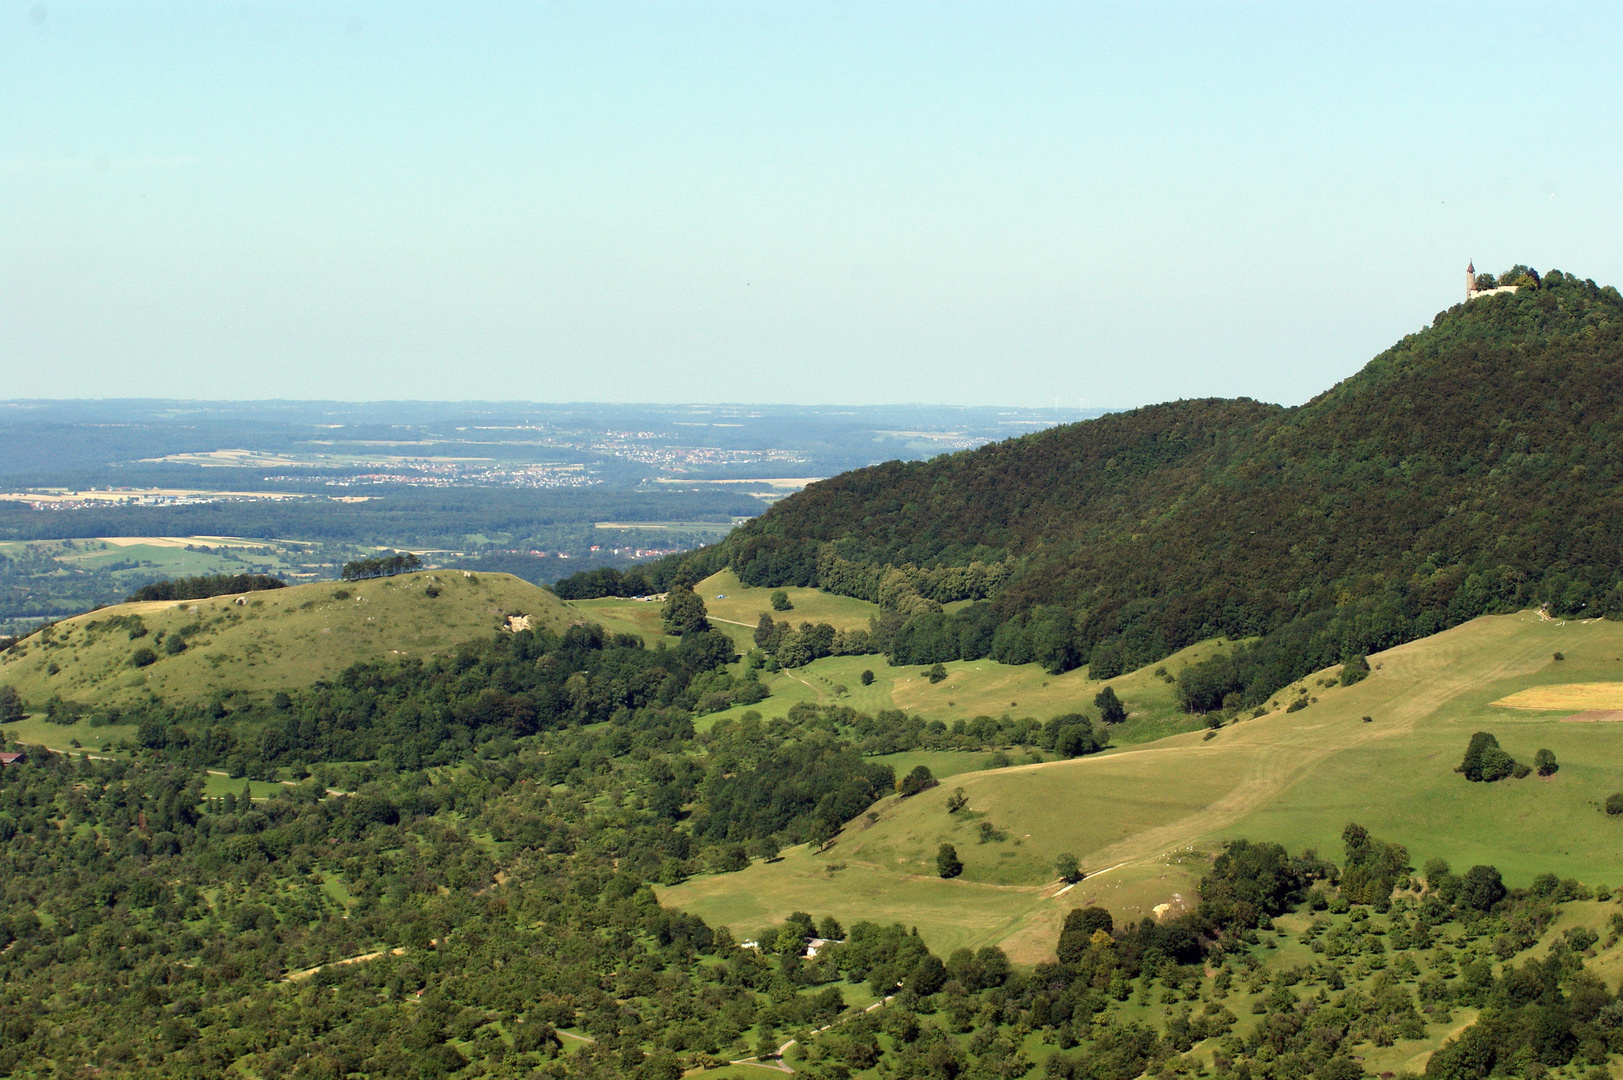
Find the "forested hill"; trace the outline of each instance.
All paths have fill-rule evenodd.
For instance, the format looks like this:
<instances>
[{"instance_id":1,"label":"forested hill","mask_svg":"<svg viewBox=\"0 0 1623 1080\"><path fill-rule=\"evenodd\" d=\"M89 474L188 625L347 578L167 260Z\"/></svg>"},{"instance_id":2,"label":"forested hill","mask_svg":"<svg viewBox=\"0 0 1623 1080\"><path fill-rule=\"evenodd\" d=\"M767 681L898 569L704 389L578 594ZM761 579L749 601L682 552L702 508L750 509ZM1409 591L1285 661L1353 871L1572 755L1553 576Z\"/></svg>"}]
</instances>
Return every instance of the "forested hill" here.
<instances>
[{"instance_id":1,"label":"forested hill","mask_svg":"<svg viewBox=\"0 0 1623 1080\"><path fill-rule=\"evenodd\" d=\"M1534 287L1453 307L1308 404L1288 409L1245 400L1184 401L1134 410L920 463L891 462L814 484L711 548L651 570L651 576L706 573L726 563L751 585L813 584L885 603L896 613L875 641L901 663L984 654L1007 660L1039 659L1058 669L1092 660L1098 673L1150 661L1204 636L1273 634L1275 671L1329 663L1438 630L1479 614L1547 602L1559 613L1623 614L1619 481L1623 462L1623 296L1553 270ZM985 596L989 602L944 616L939 604ZM1231 690L1273 681L1256 673L1236 672Z\"/></svg>"}]
</instances>

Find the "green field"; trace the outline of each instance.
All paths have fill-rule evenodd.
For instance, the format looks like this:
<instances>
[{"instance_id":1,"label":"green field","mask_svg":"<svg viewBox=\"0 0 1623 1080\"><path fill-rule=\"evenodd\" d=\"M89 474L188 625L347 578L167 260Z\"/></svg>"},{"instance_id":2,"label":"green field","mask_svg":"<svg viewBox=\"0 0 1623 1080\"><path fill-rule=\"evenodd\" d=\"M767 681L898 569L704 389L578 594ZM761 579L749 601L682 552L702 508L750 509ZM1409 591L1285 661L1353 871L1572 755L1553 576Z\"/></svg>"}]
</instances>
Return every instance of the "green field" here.
<instances>
[{"instance_id":1,"label":"green field","mask_svg":"<svg viewBox=\"0 0 1623 1080\"><path fill-rule=\"evenodd\" d=\"M495 634L515 615L529 615L534 625L560 630L578 617L550 593L509 575L436 571L360 582L315 584L200 600L119 605L65 620L0 655L0 678L38 708L49 698L114 705L155 694L166 700L204 700L229 691L259 692L310 684L358 662L443 653L461 641ZM128 626L111 620L138 615L148 634L132 639ZM158 660L137 669L131 657L141 647L153 648ZM158 639L184 635L186 650L171 656ZM105 729L88 729L87 745Z\"/></svg>"},{"instance_id":2,"label":"green field","mask_svg":"<svg viewBox=\"0 0 1623 1080\"><path fill-rule=\"evenodd\" d=\"M1312 846L1339 860L1341 831L1350 819L1408 847L1415 862L1440 855L1459 867L1492 862L1514 886L1545 870L1604 886L1623 884L1623 822L1599 810L1607 794L1623 790L1623 724L1562 722L1562 713L1498 708L1488 703L1532 686L1617 680L1623 669L1623 624L1600 622L1555 624L1526 613L1481 619L1371 658L1374 674L1350 688L1320 685L1333 671L1302 681L1318 699L1309 708L1241 720L1208 739L1194 731L1081 759L958 774L948 783L907 800L885 799L822 853L797 849L736 874L700 877L661 892L664 901L747 933L798 909L917 924L931 945L998 943L1029 962L1051 950L1058 916L1082 901L1103 903L1122 917L1189 900L1198 871L1180 866L1232 836L1277 841L1294 850ZM1541 746L1553 749L1562 768L1553 776L1473 785L1452 771L1475 730L1492 730L1512 756L1528 761ZM1055 904L1052 864L1062 850L1076 854L1092 876ZM953 842L966 868L962 878L943 882L932 873L937 844ZM969 796L968 811L950 816L944 792L960 785ZM980 843L982 820L1008 837Z\"/></svg>"}]
</instances>

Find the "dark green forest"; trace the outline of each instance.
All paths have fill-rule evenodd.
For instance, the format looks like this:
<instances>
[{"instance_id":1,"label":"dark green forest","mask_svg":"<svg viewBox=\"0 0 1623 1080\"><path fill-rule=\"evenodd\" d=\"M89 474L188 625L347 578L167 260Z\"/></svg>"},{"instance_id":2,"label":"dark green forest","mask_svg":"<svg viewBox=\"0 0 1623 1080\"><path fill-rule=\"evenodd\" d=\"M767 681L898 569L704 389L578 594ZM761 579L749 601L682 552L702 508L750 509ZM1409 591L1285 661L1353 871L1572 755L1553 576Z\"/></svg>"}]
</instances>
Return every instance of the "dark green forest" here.
<instances>
[{"instance_id":1,"label":"dark green forest","mask_svg":"<svg viewBox=\"0 0 1623 1080\"><path fill-rule=\"evenodd\" d=\"M1261 640L1190 673L1183 700L1194 711L1254 705L1305 673L1430 634L1482 614L1546 604L1555 615L1623 616L1623 534L1613 527L1623 509L1623 299L1616 290L1551 270L1535 287L1454 307L1303 407L1285 408L1243 399L1179 401L1112 415L922 462L890 462L813 484L708 549L633 570L559 582L560 596L652 591L729 566L751 586L813 585L882 604L869 644L899 665L987 657L1008 663L1040 662L1056 672L1087 664L1095 677L1109 678L1212 636ZM943 604L974 601L948 615Z\"/></svg>"}]
</instances>

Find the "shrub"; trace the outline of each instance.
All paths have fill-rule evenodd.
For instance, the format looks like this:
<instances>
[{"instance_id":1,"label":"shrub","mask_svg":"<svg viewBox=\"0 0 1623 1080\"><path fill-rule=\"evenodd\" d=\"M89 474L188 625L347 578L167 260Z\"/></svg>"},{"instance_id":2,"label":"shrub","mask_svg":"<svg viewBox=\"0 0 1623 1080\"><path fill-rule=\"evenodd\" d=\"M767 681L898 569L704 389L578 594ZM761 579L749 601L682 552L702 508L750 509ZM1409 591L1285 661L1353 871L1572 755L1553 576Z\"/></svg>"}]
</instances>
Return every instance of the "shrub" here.
<instances>
[{"instance_id":1,"label":"shrub","mask_svg":"<svg viewBox=\"0 0 1623 1080\"><path fill-rule=\"evenodd\" d=\"M943 843L939 846L936 862L938 876L944 879L948 879L961 875L964 866L958 856L954 845L950 843Z\"/></svg>"},{"instance_id":2,"label":"shrub","mask_svg":"<svg viewBox=\"0 0 1623 1080\"><path fill-rule=\"evenodd\" d=\"M771 593L769 597L769 602L774 611L786 611L793 610L793 605L785 590L776 590Z\"/></svg>"},{"instance_id":3,"label":"shrub","mask_svg":"<svg viewBox=\"0 0 1623 1080\"><path fill-rule=\"evenodd\" d=\"M1472 737L1460 766L1456 770L1472 781L1493 782L1514 774L1518 764L1499 745L1492 733L1476 732Z\"/></svg>"},{"instance_id":4,"label":"shrub","mask_svg":"<svg viewBox=\"0 0 1623 1080\"><path fill-rule=\"evenodd\" d=\"M897 789L902 797L910 797L937 785L937 781L927 766L918 765L905 776L897 782Z\"/></svg>"},{"instance_id":5,"label":"shrub","mask_svg":"<svg viewBox=\"0 0 1623 1080\"><path fill-rule=\"evenodd\" d=\"M157 653L149 647L142 647L135 650L131 657L132 665L138 668L143 668L156 662L158 658Z\"/></svg>"},{"instance_id":6,"label":"shrub","mask_svg":"<svg viewBox=\"0 0 1623 1080\"><path fill-rule=\"evenodd\" d=\"M1065 852L1056 857L1055 869L1058 876L1068 884L1073 884L1083 879L1083 874L1073 853Z\"/></svg>"},{"instance_id":7,"label":"shrub","mask_svg":"<svg viewBox=\"0 0 1623 1080\"><path fill-rule=\"evenodd\" d=\"M923 672L924 675L930 683L935 684L945 680L949 676L943 664L938 662Z\"/></svg>"},{"instance_id":8,"label":"shrub","mask_svg":"<svg viewBox=\"0 0 1623 1080\"><path fill-rule=\"evenodd\" d=\"M869 669L865 669L861 672L860 681L863 686L870 686L874 681L875 676L873 671Z\"/></svg>"},{"instance_id":9,"label":"shrub","mask_svg":"<svg viewBox=\"0 0 1623 1080\"><path fill-rule=\"evenodd\" d=\"M1541 748L1535 753L1534 766L1541 777L1547 777L1554 774L1559 768L1553 751Z\"/></svg>"},{"instance_id":10,"label":"shrub","mask_svg":"<svg viewBox=\"0 0 1623 1080\"><path fill-rule=\"evenodd\" d=\"M164 645L164 651L169 655L177 655L182 652L187 648L186 642L182 636L178 634L171 634L166 639Z\"/></svg>"},{"instance_id":11,"label":"shrub","mask_svg":"<svg viewBox=\"0 0 1623 1080\"><path fill-rule=\"evenodd\" d=\"M1605 813L1612 816L1623 815L1623 793L1615 793L1608 796L1604 804Z\"/></svg>"},{"instance_id":12,"label":"shrub","mask_svg":"<svg viewBox=\"0 0 1623 1080\"><path fill-rule=\"evenodd\" d=\"M1346 660L1343 665L1339 681L1342 686L1352 685L1368 677L1370 670L1366 655L1358 654Z\"/></svg>"}]
</instances>

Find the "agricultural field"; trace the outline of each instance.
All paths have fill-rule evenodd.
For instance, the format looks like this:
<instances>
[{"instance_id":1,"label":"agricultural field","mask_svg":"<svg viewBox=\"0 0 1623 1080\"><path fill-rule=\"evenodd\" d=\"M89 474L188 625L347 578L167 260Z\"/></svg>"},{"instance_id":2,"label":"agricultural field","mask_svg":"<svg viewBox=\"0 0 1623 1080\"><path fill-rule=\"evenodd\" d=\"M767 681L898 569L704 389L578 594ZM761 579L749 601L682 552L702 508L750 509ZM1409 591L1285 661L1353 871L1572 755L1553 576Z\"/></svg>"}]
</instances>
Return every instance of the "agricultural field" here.
<instances>
[{"instance_id":1,"label":"agricultural field","mask_svg":"<svg viewBox=\"0 0 1623 1080\"><path fill-rule=\"evenodd\" d=\"M54 696L65 701L117 705L154 695L171 702L206 701L221 693L258 693L310 684L360 661L431 655L506 627L513 616L528 616L533 626L562 629L578 617L549 592L507 575L430 571L358 582L313 584L201 600L123 604L65 620L0 654L0 678L38 709Z\"/></svg>"},{"instance_id":2,"label":"agricultural field","mask_svg":"<svg viewBox=\"0 0 1623 1080\"><path fill-rule=\"evenodd\" d=\"M1127 917L1190 901L1200 871L1185 870L1231 837L1274 842L1339 857L1341 831L1350 820L1409 848L1412 862L1442 856L1457 866L1496 864L1510 885L1524 885L1541 871L1603 885L1623 884L1623 820L1601 812L1606 795L1623 790L1623 725L1561 722L1588 703L1576 696L1567 710L1508 709L1495 703L1526 690L1615 682L1623 671L1623 625L1602 621L1553 623L1528 613L1484 618L1370 658L1373 673L1352 687L1336 684L1337 669L1319 673L1277 694L1265 716L1239 719L1211 735L1192 731L1083 758L962 773L915 797L883 799L822 852L795 849L736 874L700 876L661 891L662 900L748 934L794 910L828 910L843 920L907 918L933 946L998 944L1026 962L1042 959L1064 910L1095 902ZM1492 731L1509 754L1529 763L1540 748L1553 750L1561 767L1551 776L1472 784L1454 771L1474 730ZM1060 897L1052 866L1060 852L1074 853L1090 876ZM965 868L961 877L945 882L934 875L934 855L942 842L954 843ZM1111 682L1131 705L1130 687L1154 688L1141 672ZM956 787L968 797L966 810L949 814L945 798ZM1310 704L1285 711L1300 696Z\"/></svg>"}]
</instances>

